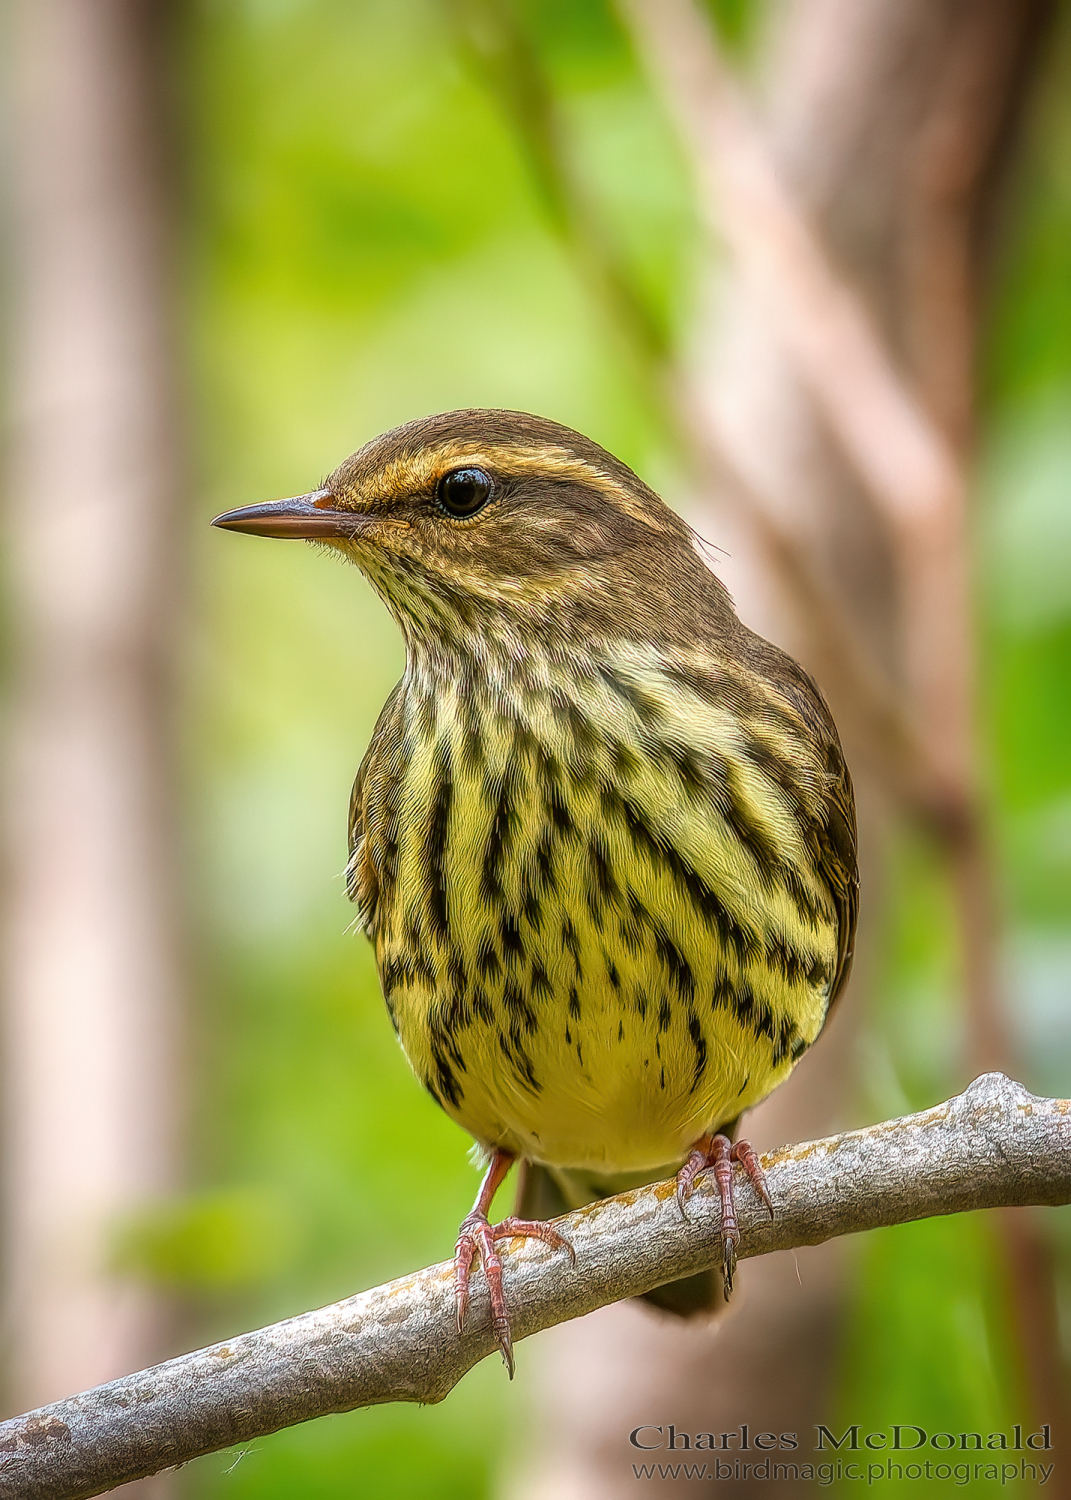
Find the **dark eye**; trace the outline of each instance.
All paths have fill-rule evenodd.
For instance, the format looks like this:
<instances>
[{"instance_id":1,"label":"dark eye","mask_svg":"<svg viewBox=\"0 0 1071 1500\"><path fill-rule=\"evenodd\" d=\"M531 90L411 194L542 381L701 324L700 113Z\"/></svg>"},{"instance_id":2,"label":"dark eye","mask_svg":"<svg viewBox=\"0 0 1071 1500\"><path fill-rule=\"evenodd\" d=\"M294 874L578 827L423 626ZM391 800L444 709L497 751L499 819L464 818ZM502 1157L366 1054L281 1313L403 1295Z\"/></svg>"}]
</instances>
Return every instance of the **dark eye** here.
<instances>
[{"instance_id":1,"label":"dark eye","mask_svg":"<svg viewBox=\"0 0 1071 1500\"><path fill-rule=\"evenodd\" d=\"M494 493L494 482L489 474L478 468L461 468L446 474L440 479L437 488L437 498L441 507L448 515L458 518L466 518L474 515L486 505Z\"/></svg>"}]
</instances>

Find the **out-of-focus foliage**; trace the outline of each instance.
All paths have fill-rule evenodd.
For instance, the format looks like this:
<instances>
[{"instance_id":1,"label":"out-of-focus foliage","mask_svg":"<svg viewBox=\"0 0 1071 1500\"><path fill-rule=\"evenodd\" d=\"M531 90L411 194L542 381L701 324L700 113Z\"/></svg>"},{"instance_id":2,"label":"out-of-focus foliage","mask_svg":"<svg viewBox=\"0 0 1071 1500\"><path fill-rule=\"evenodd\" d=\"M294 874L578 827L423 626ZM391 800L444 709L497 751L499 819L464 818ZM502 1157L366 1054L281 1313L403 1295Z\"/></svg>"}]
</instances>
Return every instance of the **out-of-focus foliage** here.
<instances>
[{"instance_id":1,"label":"out-of-focus foliage","mask_svg":"<svg viewBox=\"0 0 1071 1500\"><path fill-rule=\"evenodd\" d=\"M1071 255L1071 27L1066 11L1049 44L1040 83L1023 125L1013 176L1003 199L983 333L975 526L982 740L1009 933L1005 966L1010 1026L1020 1051L1020 1075L1037 1092L1067 1095L1071 1063L1071 311L1067 268ZM912 1224L868 1239L860 1259L860 1280L845 1351L843 1413L864 1423L927 1422L931 1430L1005 1430L1031 1411L1008 1332L1007 1286L996 1261L1000 1251L984 1220L975 1218ZM924 1106L964 1083L967 1072L948 900L927 851L911 844L899 847L889 879L890 918L877 1024L866 1039L867 1085L874 1116ZM1071 1218L1063 1211L1047 1216L1062 1258L1062 1302L1071 1286Z\"/></svg>"},{"instance_id":2,"label":"out-of-focus foliage","mask_svg":"<svg viewBox=\"0 0 1071 1500\"><path fill-rule=\"evenodd\" d=\"M347 792L379 709L402 664L395 628L360 576L315 550L210 533L203 522L223 507L308 488L362 441L413 415L470 404L536 409L586 430L646 472L664 462L658 433L553 235L511 135L460 55L442 9L424 1L203 0L186 44L187 121L192 157L189 309L201 469L194 538L198 588L190 666L189 799L203 955L195 1111L199 1197L128 1233L121 1252L191 1294L204 1338L293 1312L446 1256L476 1186L466 1139L419 1089L393 1039L364 938L346 932L352 917L342 886ZM524 1402L524 1360L513 1388L489 1361L439 1410L382 1409L339 1418L266 1440L232 1469L233 1454L195 1464L183 1480L192 1494L340 1496L361 1492L475 1497L488 1492L504 1437ZM637 273L669 314L685 277L692 217L685 184L660 124L604 11L587 27L581 7L566 7L548 67L578 113L590 162ZM213 1277L215 1219L205 1202L257 1217L270 1202L278 1243L271 1266L247 1223L237 1221L230 1263Z\"/></svg>"},{"instance_id":3,"label":"out-of-focus foliage","mask_svg":"<svg viewBox=\"0 0 1071 1500\"><path fill-rule=\"evenodd\" d=\"M201 932L201 995L196 1023L196 1195L123 1232L116 1257L184 1290L205 1339L322 1302L446 1255L475 1186L465 1138L418 1089L391 1035L365 940L353 934L341 880L348 787L402 656L394 628L360 576L313 549L207 531L206 518L221 508L312 488L340 458L387 426L430 411L475 404L533 409L585 430L658 483L673 475L672 458L613 341L551 229L517 144L458 50L443 7L419 0L197 0L182 55L190 165L187 322L200 468L192 516L196 593L189 662L188 795L193 904ZM1071 1039L1066 993L1071 971L1071 459L1066 399L1071 385L1071 109L1071 47L1063 36L1029 126L1026 170L1006 209L1009 229L987 349L979 544L984 603L983 681L999 835L1007 860L1016 1013L1036 1086L1066 1091ZM1000 1426L1016 1418L990 1238L976 1222L950 1221L875 1236L864 1251L844 1361L853 1419ZM525 1351L515 1386L489 1360L438 1409L386 1408L330 1419L191 1466L182 1482L198 1498L486 1495L512 1425L524 1421ZM602 0L561 0L523 10L629 265L669 330L686 316L696 230L687 187L671 144ZM924 851L899 851L881 1003L865 1053L868 1113L928 1103L965 1082L942 900ZM733 46L747 46L758 6L719 0L716 19Z\"/></svg>"},{"instance_id":4,"label":"out-of-focus foliage","mask_svg":"<svg viewBox=\"0 0 1071 1500\"><path fill-rule=\"evenodd\" d=\"M1052 45L1041 91L1027 121L1023 168L1005 204L1005 253L997 269L997 294L985 358L984 455L980 492L980 570L986 607L983 619L982 684L990 735L996 815L1006 871L1006 897L1015 932L1008 958L1011 1006L1036 1087L1066 1094L1071 1051L1071 276L1071 18L1065 8ZM1063 1214L1056 1221L1071 1230Z\"/></svg>"}]
</instances>

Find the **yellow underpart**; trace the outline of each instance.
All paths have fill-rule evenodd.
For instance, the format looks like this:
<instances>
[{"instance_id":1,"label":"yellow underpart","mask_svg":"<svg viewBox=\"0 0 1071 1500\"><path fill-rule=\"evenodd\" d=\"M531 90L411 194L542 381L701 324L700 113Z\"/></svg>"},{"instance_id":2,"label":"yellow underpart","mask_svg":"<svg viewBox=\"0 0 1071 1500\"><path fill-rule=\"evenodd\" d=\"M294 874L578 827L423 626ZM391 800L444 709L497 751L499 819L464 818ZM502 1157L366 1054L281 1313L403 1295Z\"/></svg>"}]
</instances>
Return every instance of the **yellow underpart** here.
<instances>
[{"instance_id":1,"label":"yellow underpart","mask_svg":"<svg viewBox=\"0 0 1071 1500\"><path fill-rule=\"evenodd\" d=\"M746 757L740 718L669 681L654 653L636 649L615 659L617 677L655 706L654 717L597 677L578 684L545 663L536 689L496 682L490 699L501 711L480 714L480 762L465 750L473 715L455 682L410 680L404 696L410 719L428 694L434 695L434 734L409 734L410 753L395 787L396 876L371 928L382 973L404 965L418 943L423 963L388 994L402 1043L416 1071L455 1119L479 1140L555 1166L605 1173L644 1171L681 1160L697 1137L734 1119L781 1083L822 1027L837 950L836 916L827 890L814 870L789 796ZM436 921L429 877L429 851L444 762L449 764L448 813L441 827L438 879L447 917L445 937ZM797 886L761 867L718 802L730 784L737 816L773 847ZM673 747L719 757L708 795L687 791L673 762ZM486 866L503 778L509 778L509 835L489 893ZM798 761L799 741L784 724L782 715L748 722L747 733ZM571 828L549 840L545 766L555 764ZM714 897L729 930L751 935L744 954L701 912L687 878ZM579 741L561 707L577 695L595 742ZM541 845L554 874L531 907ZM376 829L383 777L367 808L366 829ZM611 873L609 892L595 878L598 862ZM799 781L817 784L820 770L804 766ZM790 975L776 957L785 951L798 959Z\"/></svg>"}]
</instances>

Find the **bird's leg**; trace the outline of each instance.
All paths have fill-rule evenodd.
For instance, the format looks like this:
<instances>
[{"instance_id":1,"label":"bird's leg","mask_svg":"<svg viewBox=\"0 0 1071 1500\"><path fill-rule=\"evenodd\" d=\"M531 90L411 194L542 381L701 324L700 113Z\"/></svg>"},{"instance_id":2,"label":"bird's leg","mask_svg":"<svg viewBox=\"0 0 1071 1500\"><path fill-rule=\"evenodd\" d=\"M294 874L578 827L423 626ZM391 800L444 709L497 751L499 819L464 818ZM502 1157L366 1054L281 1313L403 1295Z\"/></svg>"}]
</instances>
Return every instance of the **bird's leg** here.
<instances>
[{"instance_id":1,"label":"bird's leg","mask_svg":"<svg viewBox=\"0 0 1071 1500\"><path fill-rule=\"evenodd\" d=\"M743 1167L756 1193L773 1219L774 1211L767 1187L764 1173L756 1153L748 1140L739 1140L733 1143L723 1134L701 1136L677 1176L677 1199L682 1215L686 1218L686 1204L694 1189L696 1179L709 1168L713 1171L721 1206L721 1235L723 1251L723 1278L725 1299L730 1300L736 1263L736 1250L740 1237L735 1208L732 1165L736 1161Z\"/></svg>"},{"instance_id":2,"label":"bird's leg","mask_svg":"<svg viewBox=\"0 0 1071 1500\"><path fill-rule=\"evenodd\" d=\"M469 1278L473 1261L478 1256L483 1266L488 1285L493 1327L510 1379L515 1374L510 1324L502 1282L502 1263L495 1247L495 1240L517 1236L538 1239L553 1248L565 1248L575 1264L575 1253L567 1240L544 1221L523 1219L511 1216L492 1226L488 1218L488 1212L496 1192L514 1161L513 1154L496 1148L482 1181L473 1208L462 1222L455 1248L456 1303L458 1332L462 1332L469 1301Z\"/></svg>"}]
</instances>

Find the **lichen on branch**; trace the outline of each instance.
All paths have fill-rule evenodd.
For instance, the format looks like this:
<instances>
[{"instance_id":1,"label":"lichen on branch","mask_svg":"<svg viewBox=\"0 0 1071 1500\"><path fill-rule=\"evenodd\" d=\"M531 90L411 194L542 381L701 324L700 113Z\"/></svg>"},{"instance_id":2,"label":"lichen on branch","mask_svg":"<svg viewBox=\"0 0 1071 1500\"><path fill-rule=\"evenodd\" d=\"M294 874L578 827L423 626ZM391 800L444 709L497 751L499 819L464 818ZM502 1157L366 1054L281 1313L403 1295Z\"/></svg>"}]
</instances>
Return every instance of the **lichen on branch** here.
<instances>
[{"instance_id":1,"label":"lichen on branch","mask_svg":"<svg viewBox=\"0 0 1071 1500\"><path fill-rule=\"evenodd\" d=\"M0 1500L78 1500L217 1450L322 1415L390 1401L440 1401L469 1369L496 1348L483 1287L477 1279L465 1333L456 1331L451 1264L444 1262L334 1304L197 1351L0 1424ZM742 1176L738 1196L742 1258L821 1242L834 1237L932 1216L999 1206L1064 1204L1071 1201L1071 1101L1038 1098L997 1072L978 1078L964 1093L927 1111L814 1142L785 1147L762 1157L777 1216L771 1221ZM718 1199L709 1185L701 1185L682 1220L672 1182L662 1182L590 1205L555 1222L576 1249L576 1264L533 1241L516 1241L507 1246L506 1282L515 1340L711 1266L720 1255Z\"/></svg>"}]
</instances>

